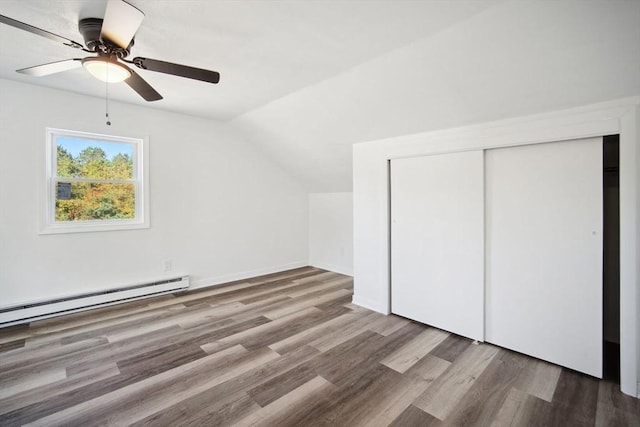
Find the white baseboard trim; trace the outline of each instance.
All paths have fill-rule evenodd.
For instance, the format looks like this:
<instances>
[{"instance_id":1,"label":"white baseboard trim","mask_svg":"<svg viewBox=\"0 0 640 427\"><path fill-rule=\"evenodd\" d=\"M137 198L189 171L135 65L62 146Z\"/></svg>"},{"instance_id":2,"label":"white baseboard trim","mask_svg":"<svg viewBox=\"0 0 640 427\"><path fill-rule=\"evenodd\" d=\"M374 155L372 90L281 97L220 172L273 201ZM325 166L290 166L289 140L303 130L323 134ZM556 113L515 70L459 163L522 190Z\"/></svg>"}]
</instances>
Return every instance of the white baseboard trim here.
<instances>
[{"instance_id":1,"label":"white baseboard trim","mask_svg":"<svg viewBox=\"0 0 640 427\"><path fill-rule=\"evenodd\" d=\"M223 284L234 281L252 278L258 276L269 274L302 267L309 265L308 261L300 261L284 264L256 269L206 278L202 278L195 280L191 279L189 289L195 289Z\"/></svg>"},{"instance_id":2,"label":"white baseboard trim","mask_svg":"<svg viewBox=\"0 0 640 427\"><path fill-rule=\"evenodd\" d=\"M352 300L353 303L357 305L377 312L386 315L390 314L389 308L385 306L376 301L368 300L366 298L362 298L354 294Z\"/></svg>"},{"instance_id":3,"label":"white baseboard trim","mask_svg":"<svg viewBox=\"0 0 640 427\"><path fill-rule=\"evenodd\" d=\"M353 268L345 268L341 266L335 264L318 262L310 262L309 264L314 267L326 270L345 275L353 277Z\"/></svg>"}]
</instances>

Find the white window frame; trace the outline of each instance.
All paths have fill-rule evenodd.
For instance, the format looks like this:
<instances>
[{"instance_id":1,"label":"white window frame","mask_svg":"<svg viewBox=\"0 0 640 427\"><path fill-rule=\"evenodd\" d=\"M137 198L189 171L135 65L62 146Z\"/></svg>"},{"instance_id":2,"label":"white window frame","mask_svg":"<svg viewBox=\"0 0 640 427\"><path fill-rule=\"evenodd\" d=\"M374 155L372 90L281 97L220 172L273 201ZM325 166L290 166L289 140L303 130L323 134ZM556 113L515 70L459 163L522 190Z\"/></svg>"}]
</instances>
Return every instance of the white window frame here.
<instances>
[{"instance_id":1,"label":"white window frame","mask_svg":"<svg viewBox=\"0 0 640 427\"><path fill-rule=\"evenodd\" d=\"M149 227L148 157L148 137L129 137L100 134L51 128L46 128L45 167L45 176L44 191L42 197L44 201L44 210L42 208L40 234L51 234L141 229ZM56 139L61 136L131 144L134 146L133 163L133 180L128 182L133 182L135 189L135 217L130 219L91 220L83 221L55 221L55 211L57 182L61 181L57 176L57 158ZM80 178L74 178L69 181L80 182L87 181Z\"/></svg>"}]
</instances>

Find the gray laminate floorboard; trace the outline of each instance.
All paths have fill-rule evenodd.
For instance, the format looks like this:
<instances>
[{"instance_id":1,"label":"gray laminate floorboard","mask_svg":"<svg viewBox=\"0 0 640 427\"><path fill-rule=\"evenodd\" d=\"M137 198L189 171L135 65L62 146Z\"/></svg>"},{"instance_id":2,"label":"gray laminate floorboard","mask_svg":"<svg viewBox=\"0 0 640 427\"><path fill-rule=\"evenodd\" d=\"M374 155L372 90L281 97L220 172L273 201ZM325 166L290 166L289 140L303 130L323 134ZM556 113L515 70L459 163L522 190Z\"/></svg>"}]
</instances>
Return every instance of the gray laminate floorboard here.
<instances>
[{"instance_id":1,"label":"gray laminate floorboard","mask_svg":"<svg viewBox=\"0 0 640 427\"><path fill-rule=\"evenodd\" d=\"M640 400L619 393L619 386L488 344L472 344L470 340L393 315L385 316L351 304L352 278L309 266L212 287L157 297L35 322L28 325L0 329L0 425L86 426L103 425L168 426L203 425L330 426L640 426Z\"/></svg>"}]
</instances>

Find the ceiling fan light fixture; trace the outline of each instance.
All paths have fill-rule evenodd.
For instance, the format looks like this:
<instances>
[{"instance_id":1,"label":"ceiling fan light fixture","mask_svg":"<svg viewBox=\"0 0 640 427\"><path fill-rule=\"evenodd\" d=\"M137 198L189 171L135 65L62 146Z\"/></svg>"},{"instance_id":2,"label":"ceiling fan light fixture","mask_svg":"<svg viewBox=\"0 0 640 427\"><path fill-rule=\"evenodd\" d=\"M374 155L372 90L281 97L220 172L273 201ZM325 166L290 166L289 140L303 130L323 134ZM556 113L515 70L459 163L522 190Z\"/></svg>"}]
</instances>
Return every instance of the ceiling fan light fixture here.
<instances>
[{"instance_id":1,"label":"ceiling fan light fixture","mask_svg":"<svg viewBox=\"0 0 640 427\"><path fill-rule=\"evenodd\" d=\"M124 81L132 75L131 71L125 66L115 61L105 57L90 57L82 59L82 64L85 69L96 78L104 82L113 83Z\"/></svg>"}]
</instances>

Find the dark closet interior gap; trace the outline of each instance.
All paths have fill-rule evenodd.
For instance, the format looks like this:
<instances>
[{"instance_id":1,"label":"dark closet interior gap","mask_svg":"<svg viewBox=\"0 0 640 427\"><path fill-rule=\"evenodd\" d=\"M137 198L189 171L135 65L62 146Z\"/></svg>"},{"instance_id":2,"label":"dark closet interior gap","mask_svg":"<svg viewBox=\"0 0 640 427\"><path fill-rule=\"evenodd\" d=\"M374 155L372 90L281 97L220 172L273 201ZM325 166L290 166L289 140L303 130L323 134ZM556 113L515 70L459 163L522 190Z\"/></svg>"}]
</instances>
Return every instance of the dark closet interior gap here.
<instances>
[{"instance_id":1,"label":"dark closet interior gap","mask_svg":"<svg viewBox=\"0 0 640 427\"><path fill-rule=\"evenodd\" d=\"M619 135L609 135L603 137L603 341L603 372L604 378L619 383L620 378L620 250L619 171Z\"/></svg>"}]
</instances>

